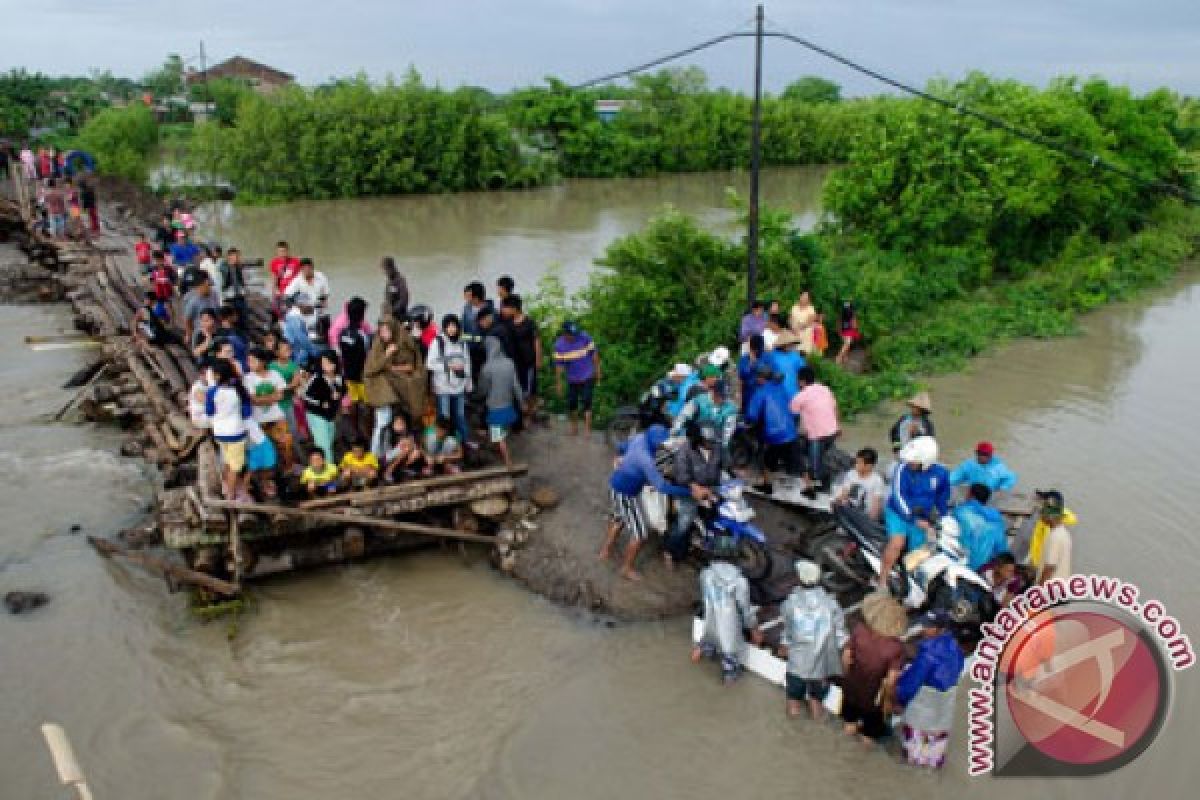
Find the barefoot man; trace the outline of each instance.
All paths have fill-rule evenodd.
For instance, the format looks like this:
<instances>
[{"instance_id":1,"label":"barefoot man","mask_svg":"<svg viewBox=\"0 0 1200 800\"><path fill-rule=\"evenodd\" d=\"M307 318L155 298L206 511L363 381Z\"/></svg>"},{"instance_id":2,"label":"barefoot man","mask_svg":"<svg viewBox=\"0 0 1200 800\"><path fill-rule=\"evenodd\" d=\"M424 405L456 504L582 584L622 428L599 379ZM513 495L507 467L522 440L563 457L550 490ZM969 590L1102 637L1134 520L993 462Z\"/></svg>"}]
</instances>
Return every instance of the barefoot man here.
<instances>
[{"instance_id":1,"label":"barefoot man","mask_svg":"<svg viewBox=\"0 0 1200 800\"><path fill-rule=\"evenodd\" d=\"M621 570L622 577L631 580L641 580L641 575L633 568L639 550L649 532L640 500L642 489L648 485L667 496L684 497L692 495L692 491L685 487L669 483L658 469L655 462L655 453L667 439L669 435L665 425L653 425L643 433L635 436L625 445L610 480L611 513L606 538L598 556L602 560L609 560L618 536L624 529L628 535L628 543L625 549Z\"/></svg>"}]
</instances>

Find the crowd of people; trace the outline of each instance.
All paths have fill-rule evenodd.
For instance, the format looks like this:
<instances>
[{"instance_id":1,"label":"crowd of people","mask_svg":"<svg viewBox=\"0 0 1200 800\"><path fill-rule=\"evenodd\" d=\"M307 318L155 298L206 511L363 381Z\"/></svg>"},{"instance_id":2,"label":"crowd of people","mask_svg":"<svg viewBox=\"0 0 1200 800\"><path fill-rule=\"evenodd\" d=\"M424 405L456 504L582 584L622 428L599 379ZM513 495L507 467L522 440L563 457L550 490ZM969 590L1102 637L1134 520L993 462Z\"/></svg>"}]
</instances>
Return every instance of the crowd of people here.
<instances>
[{"instance_id":1,"label":"crowd of people","mask_svg":"<svg viewBox=\"0 0 1200 800\"><path fill-rule=\"evenodd\" d=\"M840 713L847 732L870 744L890 733L893 712L903 708L899 730L907 760L914 765L941 767L948 742L956 687L972 640L941 611L928 611L920 619L921 638L914 651L902 644L908 614L886 587L893 567L903 557L931 552L951 530L965 565L984 579L1000 607L1028 586L1071 574L1073 516L1058 490L1035 491L1035 522L1010 543L1007 523L995 501L1014 490L1018 479L989 441L980 441L969 456L951 469L940 464L929 392L915 394L890 430L893 463L881 469L879 453L869 446L856 451L853 467L840 475L829 475L825 456L841 434L836 394L818 380L813 362L823 357L821 319L804 292L785 318L776 304L754 303L739 327L741 354L735 364L726 346L701 354L691 363L676 364L642 396L642 418L651 424L624 445L609 482L611 511L599 558L609 560L622 533L627 539L620 575L638 581L637 558L650 532L643 496L652 491L673 499L677 512L663 540L663 558L670 568L687 555L687 533L700 507L713 502L719 486L735 471L730 449L738 430L754 445L755 459L743 469L759 477L758 491L772 493L778 472L798 481L804 496L813 502L824 493L832 508L847 505L879 527L886 542L874 590L864 601L860 620L848 631L841 606L821 585L821 569L810 560L796 562L797 586L780 607L783 633L778 653L787 660L787 709L822 719L832 682L840 686ZM707 656L720 660L723 680L735 680L746 635L757 645L763 641L746 576L733 564L716 559L699 574L705 630L691 656L696 662ZM844 305L841 360L860 339L853 304Z\"/></svg>"},{"instance_id":2,"label":"crowd of people","mask_svg":"<svg viewBox=\"0 0 1200 800\"><path fill-rule=\"evenodd\" d=\"M194 242L195 221L184 206L176 204L149 235L139 235L133 250L144 275L144 305L136 312L136 339L142 347L186 346L200 374L189 393L191 422L211 433L219 449L224 497L242 502L304 499L459 471L484 459L484 441L503 464L512 465L509 436L529 423L539 408L537 376L543 365L542 337L509 276L499 278L493 303L480 281L465 285L462 313L446 313L437 323L428 305L411 304L407 281L390 256L381 261L384 289L380 310L371 316L369 301L355 295L335 308L330 280L310 258L296 256L283 240L265 267L270 293L270 319L255 325L248 306L246 268L239 250ZM565 377L573 427L579 412L590 429L593 388L599 376L599 356L592 338L569 321L555 340L553 358L560 392Z\"/></svg>"},{"instance_id":3,"label":"crowd of people","mask_svg":"<svg viewBox=\"0 0 1200 800\"><path fill-rule=\"evenodd\" d=\"M42 147L35 151L27 145L16 151L0 147L0 178L19 173L35 190L34 200L35 228L47 236L59 239L86 239L101 232L96 189L94 184L67 153L51 147Z\"/></svg>"}]
</instances>

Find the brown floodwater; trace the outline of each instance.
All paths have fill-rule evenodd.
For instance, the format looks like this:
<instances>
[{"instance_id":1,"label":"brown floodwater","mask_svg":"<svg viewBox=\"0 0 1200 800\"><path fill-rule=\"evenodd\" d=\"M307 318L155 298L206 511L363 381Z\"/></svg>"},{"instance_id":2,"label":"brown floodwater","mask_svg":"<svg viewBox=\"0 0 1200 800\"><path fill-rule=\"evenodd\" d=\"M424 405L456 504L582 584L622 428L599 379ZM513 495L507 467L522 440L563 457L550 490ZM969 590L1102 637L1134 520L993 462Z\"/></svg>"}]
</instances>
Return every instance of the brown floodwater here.
<instances>
[{"instance_id":1,"label":"brown floodwater","mask_svg":"<svg viewBox=\"0 0 1200 800\"><path fill-rule=\"evenodd\" d=\"M552 188L514 192L469 193L296 202L278 206L246 207L225 203L206 207L198 215L202 235L240 247L245 255L271 257L276 241L288 240L294 254L311 257L332 282L334 295L345 299L357 294L374 304L380 296L380 258L391 254L407 277L414 302L429 303L438 314L462 309L462 286L473 280L483 280L490 296L500 275L512 275L521 294L536 291L538 279L549 270L557 270L568 290L579 289L608 244L619 237L639 230L668 204L695 217L715 230L738 233L737 213L730 203L730 187L746 197L748 178L745 172L661 176L643 179L570 181ZM763 173L763 204L792 212L800 226L812 226L817 220L820 190L827 167L772 169Z\"/></svg>"},{"instance_id":2,"label":"brown floodwater","mask_svg":"<svg viewBox=\"0 0 1200 800\"><path fill-rule=\"evenodd\" d=\"M1158 740L1139 760L1105 779L1010 782L969 779L961 724L943 775L916 773L885 753L864 754L832 728L785 720L781 692L750 676L730 690L687 659L687 619L619 626L561 611L500 577L480 559L435 552L306 574L264 584L254 592L256 607L230 642L223 624L200 624L155 578L98 560L71 526L109 535L143 509L147 492L141 467L115 457L118 436L92 427L48 424L46 413L70 396L56 387L85 357L77 352L31 353L20 342L25 333L52 331L67 320L61 309L0 308L0 500L6 516L0 546L0 589L42 589L54 596L50 605L24 617L0 616L0 798L63 797L37 727L47 719L65 725L99 800L153 798L286 800L370 797L445 798L707 798L797 796L847 798L978 797L1186 797L1200 776L1190 732L1200 725L1200 684L1194 671L1176 676L1174 708ZM1136 581L1200 638L1200 546L1191 520L1200 489L1194 455L1200 444L1199 396L1200 288L1194 272L1167 289L1086 318L1081 337L1013 344L973 363L967 372L931 381L942 447L953 460L980 438L991 438L1027 487L1057 485L1082 520L1076 530L1077 566ZM608 237L636 225L662 200L679 200L701 183L717 208L720 179L693 175L643 201L624 193L665 182L568 185L554 203L531 194L497 196L474 227L457 215L438 228L439 213L424 216L427 264L449 263L453 253L508 251L518 281L531 280L558 235L571 245L561 263L582 270ZM329 270L336 284L374 286L374 259L385 241L404 260L403 240L367 232L346 222L305 247L307 253L362 248L359 267ZM861 417L846 432L849 443L883 441L891 414ZM491 196L372 202L406 208L461 202L484 210ZM563 213L577 188L615 207ZM409 268L411 279L435 294L439 278ZM599 520L586 520L577 535L599 537ZM287 219L282 208L236 212ZM484 259L486 278L501 273L499 261ZM504 220L524 219L520 235L505 228ZM512 210L521 201L537 205L538 213ZM337 213L331 203L311 221ZM284 234L300 241L303 225ZM266 243L280 234L261 229Z\"/></svg>"}]
</instances>

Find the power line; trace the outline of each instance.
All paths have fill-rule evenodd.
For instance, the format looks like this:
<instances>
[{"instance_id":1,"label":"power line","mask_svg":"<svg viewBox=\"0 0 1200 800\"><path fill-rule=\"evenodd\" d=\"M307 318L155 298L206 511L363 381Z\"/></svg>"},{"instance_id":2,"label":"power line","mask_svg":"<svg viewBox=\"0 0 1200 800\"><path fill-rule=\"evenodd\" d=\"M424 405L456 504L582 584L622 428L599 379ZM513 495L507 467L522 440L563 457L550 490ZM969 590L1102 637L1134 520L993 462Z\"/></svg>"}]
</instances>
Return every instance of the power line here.
<instances>
[{"instance_id":1,"label":"power line","mask_svg":"<svg viewBox=\"0 0 1200 800\"><path fill-rule=\"evenodd\" d=\"M1147 177L1084 149L1017 126L1001 118L917 88L863 65L809 40L781 30L763 31L762 36L791 42L900 91L955 112L978 120L989 126L1063 155L1123 177L1139 185L1179 197L1190 203L1200 203L1200 198L1184 186ZM637 74L734 39L756 37L756 33L736 30L638 65L573 85L569 89L578 90Z\"/></svg>"},{"instance_id":2,"label":"power line","mask_svg":"<svg viewBox=\"0 0 1200 800\"><path fill-rule=\"evenodd\" d=\"M621 78L628 77L655 67L736 38L754 37L756 34L749 32L732 32L708 40L687 48L669 54L637 66L586 81L569 87L573 90L579 90Z\"/></svg>"},{"instance_id":3,"label":"power line","mask_svg":"<svg viewBox=\"0 0 1200 800\"><path fill-rule=\"evenodd\" d=\"M1093 168L1101 168L1147 187L1175 195L1191 203L1200 202L1200 198L1184 187L1158 180L1147 178L1129 169L1073 145L1050 138L1042 134L1015 126L1003 119L938 96L891 78L810 41L786 32L771 31L764 32L764 36L787 40L892 87L965 116L973 117L992 127L1002 130L1015 137L1023 139L1089 164Z\"/></svg>"}]
</instances>

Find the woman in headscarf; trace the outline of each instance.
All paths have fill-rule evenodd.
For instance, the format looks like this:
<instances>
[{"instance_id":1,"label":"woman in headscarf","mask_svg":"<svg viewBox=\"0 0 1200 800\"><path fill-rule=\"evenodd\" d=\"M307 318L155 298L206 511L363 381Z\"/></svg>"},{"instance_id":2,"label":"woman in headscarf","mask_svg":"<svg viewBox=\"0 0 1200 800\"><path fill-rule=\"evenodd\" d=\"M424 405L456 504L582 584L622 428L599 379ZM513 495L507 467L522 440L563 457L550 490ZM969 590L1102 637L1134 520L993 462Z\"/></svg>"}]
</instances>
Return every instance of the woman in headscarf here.
<instances>
[{"instance_id":1,"label":"woman in headscarf","mask_svg":"<svg viewBox=\"0 0 1200 800\"><path fill-rule=\"evenodd\" d=\"M373 410L373 431L370 443L370 451L380 460L383 456L383 435L393 417L393 408L399 401L392 379L392 367L397 364L398 347L395 338L392 321L386 318L380 321L378 330L367 356L363 374L367 403Z\"/></svg>"},{"instance_id":2,"label":"woman in headscarf","mask_svg":"<svg viewBox=\"0 0 1200 800\"><path fill-rule=\"evenodd\" d=\"M392 375L393 385L397 395L399 408L411 421L419 421L426 412L428 379L421 347L419 343L411 333L408 324L394 319L387 319L391 325L397 347Z\"/></svg>"},{"instance_id":3,"label":"woman in headscarf","mask_svg":"<svg viewBox=\"0 0 1200 800\"><path fill-rule=\"evenodd\" d=\"M860 737L864 744L871 745L888 734L887 714L890 710L890 695L905 659L904 648L900 638L906 632L907 618L903 608L886 590L869 595L862 603L862 620L853 627L849 640L842 652L844 672L841 716L846 734Z\"/></svg>"},{"instance_id":4,"label":"woman in headscarf","mask_svg":"<svg viewBox=\"0 0 1200 800\"><path fill-rule=\"evenodd\" d=\"M922 637L913 660L906 667L896 683L896 702L904 707L902 734L903 748L907 762L912 765L939 769L944 765L954 718L958 683L965 665L965 657L952 630L953 626L945 611L929 611L921 618Z\"/></svg>"},{"instance_id":5,"label":"woman in headscarf","mask_svg":"<svg viewBox=\"0 0 1200 800\"><path fill-rule=\"evenodd\" d=\"M442 321L442 332L435 337L430 346L426 367L430 373L433 391L436 397L438 416L451 420L460 442L464 447L469 440L469 430L466 415L466 395L473 389L471 357L467 345L462 336L462 323L456 314L446 314Z\"/></svg>"},{"instance_id":6,"label":"woman in headscarf","mask_svg":"<svg viewBox=\"0 0 1200 800\"><path fill-rule=\"evenodd\" d=\"M380 320L378 331L367 357L364 369L364 378L368 404L374 409L374 423L370 450L380 459L383 455L383 435L391 421L396 407L410 420L419 420L425 409L425 371L419 348L406 327L390 317Z\"/></svg>"},{"instance_id":7,"label":"woman in headscarf","mask_svg":"<svg viewBox=\"0 0 1200 800\"><path fill-rule=\"evenodd\" d=\"M385 294L383 308L385 313L389 313L396 319L404 319L407 315L410 296L405 276L399 271L394 259L390 256L385 256L381 262L381 268L385 277Z\"/></svg>"}]
</instances>

